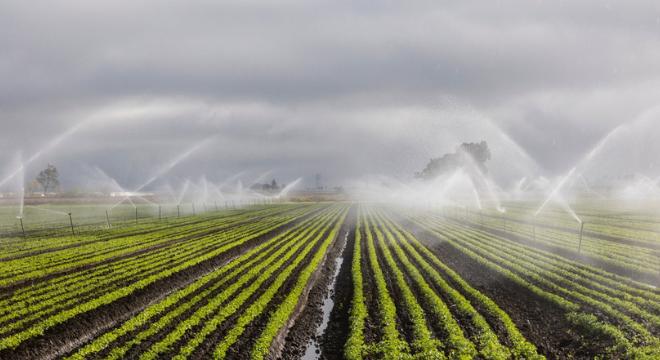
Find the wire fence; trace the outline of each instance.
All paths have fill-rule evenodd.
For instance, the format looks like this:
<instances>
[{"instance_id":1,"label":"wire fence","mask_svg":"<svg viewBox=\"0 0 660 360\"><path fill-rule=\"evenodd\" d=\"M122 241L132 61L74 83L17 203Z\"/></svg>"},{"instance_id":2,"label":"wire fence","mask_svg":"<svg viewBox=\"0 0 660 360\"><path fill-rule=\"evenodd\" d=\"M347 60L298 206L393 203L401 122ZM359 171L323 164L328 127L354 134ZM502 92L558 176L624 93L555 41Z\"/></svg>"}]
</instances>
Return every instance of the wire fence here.
<instances>
[{"instance_id":1,"label":"wire fence","mask_svg":"<svg viewBox=\"0 0 660 360\"><path fill-rule=\"evenodd\" d=\"M19 206L0 206L0 237L7 238L26 236L69 235L96 229L104 229L150 223L218 211L237 208L235 203L212 203L156 204L122 204L112 207L96 204L85 204L25 206L21 217ZM241 207L248 206L255 204L242 204Z\"/></svg>"}]
</instances>

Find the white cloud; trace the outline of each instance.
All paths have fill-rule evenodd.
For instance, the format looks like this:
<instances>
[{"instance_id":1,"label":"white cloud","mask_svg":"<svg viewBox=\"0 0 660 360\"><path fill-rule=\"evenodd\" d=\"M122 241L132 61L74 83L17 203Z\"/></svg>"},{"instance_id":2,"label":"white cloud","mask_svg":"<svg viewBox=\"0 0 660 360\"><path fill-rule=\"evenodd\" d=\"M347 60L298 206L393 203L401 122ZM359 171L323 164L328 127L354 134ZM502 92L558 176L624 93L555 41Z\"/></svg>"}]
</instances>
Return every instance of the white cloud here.
<instances>
[{"instance_id":1,"label":"white cloud","mask_svg":"<svg viewBox=\"0 0 660 360\"><path fill-rule=\"evenodd\" d=\"M280 175L291 178L322 171L337 182L363 172L406 177L427 159L453 149L460 141L490 140L498 152L492 164L509 172L540 171L549 175L564 171L613 127L656 105L660 80L660 48L658 40L660 6L650 1L616 2L532 2L519 0L491 2L464 1L358 2L353 1L219 2L137 2L117 1L101 4L69 0L45 7L18 1L0 3L0 79L0 163L7 164L20 151L26 154L37 150L50 138L90 116L97 120L78 135L43 159L74 169L79 164L99 165L128 182L138 183L157 165L193 143L214 134L218 139L211 151L194 158L180 173L229 174L247 169L256 172L276 168ZM501 159L523 158L509 167Z\"/></svg>"}]
</instances>

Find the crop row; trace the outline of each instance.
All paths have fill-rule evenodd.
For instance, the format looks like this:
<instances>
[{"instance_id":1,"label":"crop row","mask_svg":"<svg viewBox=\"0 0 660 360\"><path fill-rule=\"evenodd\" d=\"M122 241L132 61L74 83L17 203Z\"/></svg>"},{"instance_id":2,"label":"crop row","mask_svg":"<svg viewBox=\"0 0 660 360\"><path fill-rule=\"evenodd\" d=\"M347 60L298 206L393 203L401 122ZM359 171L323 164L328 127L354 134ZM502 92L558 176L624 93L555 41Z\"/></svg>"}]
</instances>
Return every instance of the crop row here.
<instances>
[{"instance_id":1,"label":"crop row","mask_svg":"<svg viewBox=\"0 0 660 360\"><path fill-rule=\"evenodd\" d=\"M99 241L59 251L46 253L3 262L0 262L0 286L5 286L17 282L45 276L49 274L100 262L105 260L139 251L147 250L152 247L211 232L217 232L237 224L250 222L252 218L249 214L235 218L211 220L202 224L197 223L184 226L175 226L162 230L141 234L114 238L104 241ZM278 218L273 215L268 218Z\"/></svg>"},{"instance_id":2,"label":"crop row","mask_svg":"<svg viewBox=\"0 0 660 360\"><path fill-rule=\"evenodd\" d=\"M611 356L657 356L660 352L659 332L660 324L657 313L658 295L657 291L645 285L585 265L579 264L556 255L528 246L498 236L432 215L414 217L409 219L427 229L467 256L491 270L501 274L564 310L568 321L578 328L584 329L595 338L606 338L610 345L602 352Z\"/></svg>"},{"instance_id":3,"label":"crop row","mask_svg":"<svg viewBox=\"0 0 660 360\"><path fill-rule=\"evenodd\" d=\"M159 280L221 255L249 241L274 230L307 214L311 209L295 211L288 216L274 217L266 221L244 224L224 232L191 239L166 248L115 262L104 264L88 271L76 272L22 289L3 299L0 321L4 323L0 340L0 349L11 348L30 338L42 334L45 330L80 314L94 309L122 298Z\"/></svg>"},{"instance_id":4,"label":"crop row","mask_svg":"<svg viewBox=\"0 0 660 360\"><path fill-rule=\"evenodd\" d=\"M228 222L246 215L253 216L273 214L277 211L281 211L292 205L275 208L269 207L257 209L226 210L198 216L186 216L179 218L156 220L147 222L143 221L136 225L133 220L124 226L114 226L109 229L105 227L97 229L77 232L76 236L71 236L70 232L61 233L57 232L48 232L26 237L6 238L0 238L0 247L1 261L21 256L29 256L33 253L54 251L95 242L105 241L121 237L151 233L162 230L166 233L173 235L191 225L202 226L209 222L217 223L220 218Z\"/></svg>"},{"instance_id":5,"label":"crop row","mask_svg":"<svg viewBox=\"0 0 660 360\"><path fill-rule=\"evenodd\" d=\"M639 215L633 218L628 214L608 214L602 206L598 209L589 211L585 210L579 212L580 219L586 223L589 231L596 233L623 239L633 240L643 247L657 247L660 243L659 223L656 218ZM536 208L524 206L517 204L507 204L506 216L512 220L527 223L535 223L539 225L569 231L579 226L575 218L562 208L555 209L550 207L546 208L539 215L535 216ZM502 215L498 212L483 210L484 214L488 214L498 218ZM619 208L615 204L612 208ZM651 211L644 215L651 215Z\"/></svg>"},{"instance_id":6,"label":"crop row","mask_svg":"<svg viewBox=\"0 0 660 360\"><path fill-rule=\"evenodd\" d=\"M290 213L290 218L280 218L274 217L252 224L245 224L224 230L220 229L216 233L205 236L190 236L183 242L175 242L146 253L139 253L110 262L105 262L97 266L81 271L42 282L37 285L19 289L13 292L9 300L13 302L43 300L36 296L59 289L65 289L70 285L79 287L82 281L94 282L98 281L99 277L109 273L117 275L119 271L127 271L133 266L140 266L144 271L144 264L153 261L154 257L167 257L170 253L184 250L193 245L200 246L210 246L216 244L209 240L225 241L245 236L290 221L294 220L298 217L306 214L308 210L299 210ZM0 301L0 307L4 306L4 302ZM176 257L181 258L182 253Z\"/></svg>"},{"instance_id":7,"label":"crop row","mask_svg":"<svg viewBox=\"0 0 660 360\"><path fill-rule=\"evenodd\" d=\"M319 264L313 261L305 262L314 248L319 250L313 254L323 254L323 245L331 241L334 235L329 233L328 228L332 223L340 224L340 216L345 213L345 207L335 206L326 209L246 252L230 262L160 300L109 332L102 334L73 354L70 358L85 358L93 354L103 353L110 358L121 358L129 354L139 355L144 359L175 356L184 357L193 353L210 337L216 336L219 327L230 318L235 322L217 345L215 352L222 352L221 343L228 349L240 336L252 319L262 313L262 307L269 306L270 298L283 284L296 276L303 280L304 271L294 272L303 262L314 268ZM268 342L266 336L262 342ZM279 318L287 316L283 313Z\"/></svg>"},{"instance_id":8,"label":"crop row","mask_svg":"<svg viewBox=\"0 0 660 360\"><path fill-rule=\"evenodd\" d=\"M63 293L69 293L73 298L78 297L89 289L102 287L104 291L109 291L107 287L114 282L124 282L132 278L143 276L152 270L153 266L171 266L190 257L196 256L200 253L206 252L235 239L246 237L279 226L283 222L276 220L259 222L253 225L248 224L228 230L224 232L204 237L194 238L182 243L173 244L167 247L138 256L129 257L118 261L106 263L90 269L62 276L24 288L18 290L0 300L0 314L17 311L15 308L7 307L12 304L28 307L33 311L33 305Z\"/></svg>"},{"instance_id":9,"label":"crop row","mask_svg":"<svg viewBox=\"0 0 660 360\"><path fill-rule=\"evenodd\" d=\"M475 226L490 230L491 232L506 231L522 237L526 243L542 248L557 249L576 256L583 254L604 264L634 272L645 274L649 277L657 275L660 271L660 248L644 247L643 244L625 243L601 237L597 234L590 235L594 224L588 224L580 245L578 231L574 222L572 228L549 227L540 223L534 223L517 220L508 213L495 216L489 216L484 214L458 218L470 222ZM611 235L603 229L599 229L599 234L606 235Z\"/></svg>"},{"instance_id":10,"label":"crop row","mask_svg":"<svg viewBox=\"0 0 660 360\"><path fill-rule=\"evenodd\" d=\"M282 224L263 222L245 229L237 228L220 235L215 235L188 241L143 256L131 258L117 263L110 263L86 273L75 273L38 285L17 292L7 299L1 301L0 322L1 330L0 335L4 335L46 317L88 301L93 301L102 292L109 292L138 281L141 278L156 275L169 267L176 266L214 250L229 243L235 239L247 239L266 230L274 228Z\"/></svg>"},{"instance_id":11,"label":"crop row","mask_svg":"<svg viewBox=\"0 0 660 360\"><path fill-rule=\"evenodd\" d=\"M352 274L354 290L349 320L350 333L344 350L347 359L378 358L408 358L441 359L472 358L476 356L487 359L538 358L535 347L524 338L508 316L491 300L469 285L440 261L413 236L402 228L378 208L363 206L360 211L353 252ZM375 335L376 343L366 343L366 334L366 323L371 314L378 324ZM365 297L376 297L375 308L370 309ZM365 281L374 285L365 288Z\"/></svg>"}]
</instances>

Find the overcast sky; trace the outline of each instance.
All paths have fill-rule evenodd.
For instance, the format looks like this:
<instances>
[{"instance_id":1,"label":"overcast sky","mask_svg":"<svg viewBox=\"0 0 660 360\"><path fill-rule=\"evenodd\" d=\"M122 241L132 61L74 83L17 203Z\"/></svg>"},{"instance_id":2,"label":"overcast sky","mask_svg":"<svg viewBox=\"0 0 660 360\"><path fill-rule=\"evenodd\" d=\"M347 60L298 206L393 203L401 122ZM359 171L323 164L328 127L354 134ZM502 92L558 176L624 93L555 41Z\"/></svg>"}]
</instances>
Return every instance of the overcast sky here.
<instances>
[{"instance_id":1,"label":"overcast sky","mask_svg":"<svg viewBox=\"0 0 660 360\"><path fill-rule=\"evenodd\" d=\"M101 169L126 187L137 186L194 145L205 144L164 175L173 181L205 175L216 182L242 171L252 179L265 172L284 181L321 172L329 184L338 184L370 173L407 178L430 158L451 150L464 141L488 140L493 148L492 172L496 175L515 168L515 176L533 171L550 177L567 171L606 135L620 124L629 123L615 143L618 149L632 148L637 170L655 172L654 156L644 156L658 134L660 122L656 107L660 101L660 4L656 1L255 1L114 1L0 1L0 175L45 147L45 151L29 164L28 177L50 162L60 167L63 179L72 187L90 169ZM61 142L49 143L62 134Z\"/></svg>"}]
</instances>

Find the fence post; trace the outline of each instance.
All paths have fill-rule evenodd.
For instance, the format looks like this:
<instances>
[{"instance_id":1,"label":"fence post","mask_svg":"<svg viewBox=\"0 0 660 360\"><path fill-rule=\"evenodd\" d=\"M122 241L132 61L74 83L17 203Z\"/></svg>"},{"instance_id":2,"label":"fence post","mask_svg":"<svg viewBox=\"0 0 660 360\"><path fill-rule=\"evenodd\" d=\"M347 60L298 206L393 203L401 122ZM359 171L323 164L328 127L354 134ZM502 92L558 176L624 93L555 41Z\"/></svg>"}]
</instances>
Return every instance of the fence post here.
<instances>
[{"instance_id":1,"label":"fence post","mask_svg":"<svg viewBox=\"0 0 660 360\"><path fill-rule=\"evenodd\" d=\"M75 236L74 226L73 223L72 218L72 214L70 211L68 214L70 220L70 224L72 235Z\"/></svg>"},{"instance_id":2,"label":"fence post","mask_svg":"<svg viewBox=\"0 0 660 360\"><path fill-rule=\"evenodd\" d=\"M21 215L20 217L17 218L19 219L22 232L23 237L25 238L26 237L23 221L23 219Z\"/></svg>"}]
</instances>

